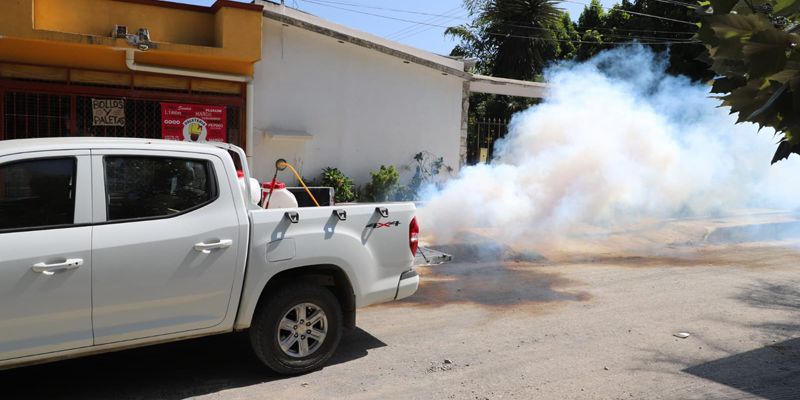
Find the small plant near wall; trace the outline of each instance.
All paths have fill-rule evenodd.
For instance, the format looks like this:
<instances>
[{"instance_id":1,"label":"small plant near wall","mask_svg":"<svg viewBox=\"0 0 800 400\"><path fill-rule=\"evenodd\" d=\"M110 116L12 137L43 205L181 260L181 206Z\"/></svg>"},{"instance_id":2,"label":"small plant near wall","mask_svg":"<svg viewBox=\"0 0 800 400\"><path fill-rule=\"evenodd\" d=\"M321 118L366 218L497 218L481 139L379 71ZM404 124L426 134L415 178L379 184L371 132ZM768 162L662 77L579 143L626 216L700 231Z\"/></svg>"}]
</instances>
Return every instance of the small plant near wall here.
<instances>
[{"instance_id":1,"label":"small plant near wall","mask_svg":"<svg viewBox=\"0 0 800 400\"><path fill-rule=\"evenodd\" d=\"M370 172L372 180L365 186L365 195L368 201L382 202L396 199L400 186L399 182L400 176L398 170L393 166L389 166L381 165L379 170Z\"/></svg>"},{"instance_id":2,"label":"small plant near wall","mask_svg":"<svg viewBox=\"0 0 800 400\"><path fill-rule=\"evenodd\" d=\"M449 176L454 171L451 166L444 164L444 158L427 151L421 151L413 156L413 162L405 168L414 170L414 174L406 187L402 189L399 196L401 200L419 200L420 193L424 187L433 184L439 185L437 178L445 171Z\"/></svg>"},{"instance_id":3,"label":"small plant near wall","mask_svg":"<svg viewBox=\"0 0 800 400\"><path fill-rule=\"evenodd\" d=\"M335 200L337 203L350 202L354 202L358 200L358 191L352 179L344 175L338 168L332 167L327 167L322 170L322 174L319 179L320 186L333 187L335 194Z\"/></svg>"}]
</instances>

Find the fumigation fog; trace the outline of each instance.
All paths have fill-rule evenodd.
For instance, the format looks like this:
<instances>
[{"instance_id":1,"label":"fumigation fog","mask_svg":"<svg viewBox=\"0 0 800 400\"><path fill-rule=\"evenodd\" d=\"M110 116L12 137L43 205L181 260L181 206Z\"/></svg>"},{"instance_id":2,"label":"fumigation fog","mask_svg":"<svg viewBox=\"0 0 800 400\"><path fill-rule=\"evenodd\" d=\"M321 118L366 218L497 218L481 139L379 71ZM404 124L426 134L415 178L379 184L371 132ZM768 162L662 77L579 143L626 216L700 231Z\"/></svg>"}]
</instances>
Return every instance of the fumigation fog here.
<instances>
[{"instance_id":1,"label":"fumigation fog","mask_svg":"<svg viewBox=\"0 0 800 400\"><path fill-rule=\"evenodd\" d=\"M447 243L465 228L492 228L501 241L517 240L522 234L533 240L546 240L564 235L577 226L611 227L632 224L645 218L722 215L737 209L757 207L793 210L800 204L800 187L793 178L800 169L800 158L792 157L775 165L770 165L777 139L771 129L760 129L754 124L736 124L736 115L729 115L729 109L720 107L720 100L710 97L709 86L666 74L666 54L657 54L642 46L629 46L604 52L586 62L555 65L544 74L550 88L541 103L515 115L510 122L508 135L496 144L493 160L489 163L464 168L440 190L429 188L421 211L423 230L432 235L437 243Z\"/></svg>"}]
</instances>

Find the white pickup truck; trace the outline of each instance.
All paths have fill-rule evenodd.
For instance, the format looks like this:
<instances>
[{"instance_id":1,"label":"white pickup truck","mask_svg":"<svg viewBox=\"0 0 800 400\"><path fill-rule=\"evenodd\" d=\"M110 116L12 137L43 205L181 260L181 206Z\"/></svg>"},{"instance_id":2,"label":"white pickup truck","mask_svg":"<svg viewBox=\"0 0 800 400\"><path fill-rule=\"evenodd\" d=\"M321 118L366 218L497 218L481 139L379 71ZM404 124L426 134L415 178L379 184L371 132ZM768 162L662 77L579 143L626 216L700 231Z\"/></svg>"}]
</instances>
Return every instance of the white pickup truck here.
<instances>
[{"instance_id":1,"label":"white pickup truck","mask_svg":"<svg viewBox=\"0 0 800 400\"><path fill-rule=\"evenodd\" d=\"M336 349L344 328L355 326L355 309L410 296L418 289L419 277L413 268L418 232L413 203L364 204L292 209L264 209L250 203L238 182L236 162L246 157L239 147L138 139L56 138L0 141L0 369L201 336L248 329L254 353L277 373L294 374L320 368ZM246 179L250 176L246 162L239 162Z\"/></svg>"}]
</instances>

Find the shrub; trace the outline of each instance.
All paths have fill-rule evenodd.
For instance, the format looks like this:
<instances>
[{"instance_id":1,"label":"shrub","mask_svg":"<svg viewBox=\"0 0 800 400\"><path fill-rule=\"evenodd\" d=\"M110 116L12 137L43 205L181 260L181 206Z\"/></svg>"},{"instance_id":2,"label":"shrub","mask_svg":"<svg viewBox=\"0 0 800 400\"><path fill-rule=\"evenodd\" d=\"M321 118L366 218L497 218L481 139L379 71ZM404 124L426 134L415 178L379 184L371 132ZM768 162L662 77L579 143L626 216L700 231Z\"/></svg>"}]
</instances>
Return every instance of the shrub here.
<instances>
[{"instance_id":1,"label":"shrub","mask_svg":"<svg viewBox=\"0 0 800 400\"><path fill-rule=\"evenodd\" d=\"M452 174L453 168L448 165L444 164L444 158L433 154L427 151L421 151L413 156L414 162L405 168L414 169L414 174L406 187L401 190L399 198L402 200L418 200L422 188L429 184L436 183L436 179L440 174L443 169Z\"/></svg>"},{"instance_id":2,"label":"shrub","mask_svg":"<svg viewBox=\"0 0 800 400\"><path fill-rule=\"evenodd\" d=\"M380 170L371 172L371 182L366 185L365 190L366 198L371 201L380 202L394 200L399 189L400 189L399 180L399 173L394 166L388 166L381 165Z\"/></svg>"},{"instance_id":3,"label":"shrub","mask_svg":"<svg viewBox=\"0 0 800 400\"><path fill-rule=\"evenodd\" d=\"M344 202L353 202L358 200L358 192L351 178L344 175L338 168L331 167L327 167L322 170L322 174L320 178L320 185L334 188L335 200L337 203Z\"/></svg>"}]
</instances>

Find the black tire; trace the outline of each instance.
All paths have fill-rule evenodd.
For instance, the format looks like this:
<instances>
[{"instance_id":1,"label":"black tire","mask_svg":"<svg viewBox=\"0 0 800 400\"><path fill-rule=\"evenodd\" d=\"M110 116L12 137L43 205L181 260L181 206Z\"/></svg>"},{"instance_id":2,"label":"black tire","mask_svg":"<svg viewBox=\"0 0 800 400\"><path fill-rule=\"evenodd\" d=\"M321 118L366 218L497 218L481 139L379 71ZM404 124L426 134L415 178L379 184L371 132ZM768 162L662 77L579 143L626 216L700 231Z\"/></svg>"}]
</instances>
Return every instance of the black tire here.
<instances>
[{"instance_id":1,"label":"black tire","mask_svg":"<svg viewBox=\"0 0 800 400\"><path fill-rule=\"evenodd\" d=\"M301 374L321 368L334 353L341 339L342 331L342 315L341 306L331 291L324 287L306 283L294 283L285 286L268 295L255 314L249 333L252 348L258 358L268 367L279 374ZM281 322L287 315L292 316L292 310L305 303L316 306L323 312L327 321L325 325L327 329L324 339L319 342L313 341L310 335L306 343L314 343L317 349L305 356L300 356L297 349L298 354L291 355L282 349L279 340L279 334L288 337L288 331L279 328ZM290 353L294 350L289 348Z\"/></svg>"}]
</instances>

